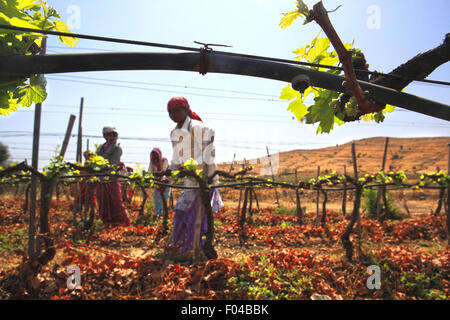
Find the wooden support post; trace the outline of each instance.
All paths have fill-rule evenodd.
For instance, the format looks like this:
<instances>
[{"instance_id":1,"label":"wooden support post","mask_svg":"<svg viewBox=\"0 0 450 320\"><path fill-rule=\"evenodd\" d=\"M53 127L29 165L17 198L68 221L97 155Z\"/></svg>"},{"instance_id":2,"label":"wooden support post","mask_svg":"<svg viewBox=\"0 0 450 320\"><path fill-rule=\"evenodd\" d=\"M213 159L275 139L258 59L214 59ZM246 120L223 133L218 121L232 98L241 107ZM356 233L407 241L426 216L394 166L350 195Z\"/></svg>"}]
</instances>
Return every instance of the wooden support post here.
<instances>
[{"instance_id":1,"label":"wooden support post","mask_svg":"<svg viewBox=\"0 0 450 320\"><path fill-rule=\"evenodd\" d=\"M234 153L232 162L231 162L229 170L229 174L231 174L233 167L233 166L235 159L236 153Z\"/></svg>"},{"instance_id":2,"label":"wooden support post","mask_svg":"<svg viewBox=\"0 0 450 320\"><path fill-rule=\"evenodd\" d=\"M297 221L301 226L303 222L303 212L301 206L300 198L300 194L298 188L298 186L295 190L296 194L296 205ZM295 170L295 184L298 185L298 180L297 167Z\"/></svg>"},{"instance_id":3,"label":"wooden support post","mask_svg":"<svg viewBox=\"0 0 450 320\"><path fill-rule=\"evenodd\" d=\"M234 153L233 158L230 164L230 167L228 172L230 175L233 169L233 165L235 160L236 154L237 153ZM228 195L228 188L225 188L221 193L222 197L226 195L227 193Z\"/></svg>"},{"instance_id":4,"label":"wooden support post","mask_svg":"<svg viewBox=\"0 0 450 320\"><path fill-rule=\"evenodd\" d=\"M244 187L240 186L239 198L238 207L238 214L240 213L240 209L242 197L243 188ZM242 170L244 170L246 161L245 157L242 165ZM242 176L241 175L241 184L243 180Z\"/></svg>"},{"instance_id":5,"label":"wooden support post","mask_svg":"<svg viewBox=\"0 0 450 320\"><path fill-rule=\"evenodd\" d=\"M76 154L76 161L80 163L82 162L82 118L84 102L84 98L83 97L81 98L79 115L78 132L77 149Z\"/></svg>"},{"instance_id":6,"label":"wooden support post","mask_svg":"<svg viewBox=\"0 0 450 320\"><path fill-rule=\"evenodd\" d=\"M322 226L325 226L326 218L326 205L328 198L326 191L322 189L321 192L322 192L324 197L323 204L322 212L321 223Z\"/></svg>"},{"instance_id":7,"label":"wooden support post","mask_svg":"<svg viewBox=\"0 0 450 320\"><path fill-rule=\"evenodd\" d=\"M31 178L30 195L30 210L29 214L28 247L28 255L30 258L37 256L36 247L36 202L37 190L38 178L33 174ZM33 137L32 160L32 167L38 170L39 146L42 105L41 103L37 103L35 106L34 122ZM47 38L42 38L41 50L40 55L45 55L46 49Z\"/></svg>"},{"instance_id":8,"label":"wooden support post","mask_svg":"<svg viewBox=\"0 0 450 320\"><path fill-rule=\"evenodd\" d=\"M258 198L256 192L256 191L253 187L252 189L253 194L257 207L257 212L259 213L260 210Z\"/></svg>"},{"instance_id":9,"label":"wooden support post","mask_svg":"<svg viewBox=\"0 0 450 320\"><path fill-rule=\"evenodd\" d=\"M447 189L447 217L446 221L447 227L447 231L448 243L450 246L450 185ZM448 169L447 174L450 175L450 143L448 143Z\"/></svg>"},{"instance_id":10,"label":"wooden support post","mask_svg":"<svg viewBox=\"0 0 450 320\"><path fill-rule=\"evenodd\" d=\"M162 217L163 223L162 221L163 229L163 233L164 235L167 234L168 230L168 212L167 199L165 199L165 196L163 191L162 190L158 190L159 193L160 191L160 195L162 200L163 215ZM145 196L147 195L145 191L145 189L143 189L144 194Z\"/></svg>"},{"instance_id":11,"label":"wooden support post","mask_svg":"<svg viewBox=\"0 0 450 320\"><path fill-rule=\"evenodd\" d=\"M245 226L246 214L247 206L248 194L250 189L246 186L244 197L243 204L241 212L239 219L239 239L241 247L246 241L247 237L245 230Z\"/></svg>"},{"instance_id":12,"label":"wooden support post","mask_svg":"<svg viewBox=\"0 0 450 320\"><path fill-rule=\"evenodd\" d=\"M349 223L346 229L342 235L341 240L344 248L346 252L347 259L352 262L353 251L353 247L349 237L352 232L355 223L360 223L359 214L362 192L363 186L359 183L358 178L357 166L356 162L355 149L354 141L352 144L352 151L353 163L355 178L355 183L356 187L354 203L352 215ZM360 236L358 242L359 253L361 253L359 244L360 242Z\"/></svg>"},{"instance_id":13,"label":"wooden support post","mask_svg":"<svg viewBox=\"0 0 450 320\"><path fill-rule=\"evenodd\" d=\"M140 188L143 195L143 200L142 198L141 206L139 211L138 218L142 221L145 215L145 206L148 196L148 195L144 187L141 186ZM156 192L155 190L152 192ZM149 215L150 217L150 214ZM164 227L164 224L163 225ZM164 233L164 230L163 231Z\"/></svg>"},{"instance_id":14,"label":"wooden support post","mask_svg":"<svg viewBox=\"0 0 450 320\"><path fill-rule=\"evenodd\" d=\"M377 220L381 220L381 215L380 217L381 209L381 200L382 194L384 198L386 198L385 194L386 192L386 188L385 186L381 186L379 187L378 188L377 197L376 208L376 212ZM386 139L383 157L381 172L384 172L385 168L387 153L389 141L389 137L386 138ZM387 203L385 203L385 213L386 215L388 210L387 206Z\"/></svg>"},{"instance_id":15,"label":"wooden support post","mask_svg":"<svg viewBox=\"0 0 450 320\"><path fill-rule=\"evenodd\" d=\"M197 196L197 208L196 212L194 228L193 249L193 256L195 261L197 261L200 259L201 241L201 233L202 217L203 205L201 195L202 190L199 190L199 192Z\"/></svg>"},{"instance_id":16,"label":"wooden support post","mask_svg":"<svg viewBox=\"0 0 450 320\"><path fill-rule=\"evenodd\" d=\"M76 116L72 114L70 117L67 129L66 128L66 133L63 142L62 147L60 152L60 156L64 157L70 138L72 130Z\"/></svg>"},{"instance_id":17,"label":"wooden support post","mask_svg":"<svg viewBox=\"0 0 450 320\"><path fill-rule=\"evenodd\" d=\"M252 211L253 201L253 195L254 191L253 189L253 185L250 185L249 188L249 202L248 211L251 218L253 215ZM252 220L250 217L250 224Z\"/></svg>"},{"instance_id":18,"label":"wooden support post","mask_svg":"<svg viewBox=\"0 0 450 320\"><path fill-rule=\"evenodd\" d=\"M316 195L316 216L315 223L317 226L319 219L319 202L320 194L320 190L317 190ZM320 173L320 166L318 166L317 173L317 179L319 179Z\"/></svg>"},{"instance_id":19,"label":"wooden support post","mask_svg":"<svg viewBox=\"0 0 450 320\"><path fill-rule=\"evenodd\" d=\"M272 181L275 182L275 179L273 171L271 159L269 151L268 146L266 146L267 154L269 160L270 170L271 168ZM276 202L278 206L279 208L280 206L279 198L278 194L277 187L275 186L274 185L276 198Z\"/></svg>"},{"instance_id":20,"label":"wooden support post","mask_svg":"<svg viewBox=\"0 0 450 320\"><path fill-rule=\"evenodd\" d=\"M356 218L357 225L357 229L358 247L357 245L358 253L358 257L361 257L361 219L359 210L360 208L361 198L363 189L360 185L358 180L359 180L357 165L357 161L355 148L355 144L356 143L352 142L352 155L354 170L355 180L357 187L357 191L359 191L355 193L355 195L354 214Z\"/></svg>"},{"instance_id":21,"label":"wooden support post","mask_svg":"<svg viewBox=\"0 0 450 320\"><path fill-rule=\"evenodd\" d=\"M344 186L343 196L342 209L343 214L344 218L346 214L346 204L347 196L347 192L346 188L347 184L345 181ZM344 165L344 175L347 175L346 170L346 165Z\"/></svg>"}]
</instances>

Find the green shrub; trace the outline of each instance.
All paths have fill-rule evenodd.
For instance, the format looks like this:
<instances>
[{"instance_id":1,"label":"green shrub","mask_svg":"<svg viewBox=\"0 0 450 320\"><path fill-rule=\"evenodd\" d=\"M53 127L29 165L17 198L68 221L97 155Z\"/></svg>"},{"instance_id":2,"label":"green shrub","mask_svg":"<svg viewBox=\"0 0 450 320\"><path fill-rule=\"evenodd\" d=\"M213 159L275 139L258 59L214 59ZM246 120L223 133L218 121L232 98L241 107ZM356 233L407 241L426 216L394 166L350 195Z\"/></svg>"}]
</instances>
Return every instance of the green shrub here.
<instances>
[{"instance_id":1,"label":"green shrub","mask_svg":"<svg viewBox=\"0 0 450 320\"><path fill-rule=\"evenodd\" d=\"M296 207L288 208L287 208L283 206L278 207L280 208L276 208L274 212L277 214L282 214L295 215L297 214L297 210Z\"/></svg>"},{"instance_id":2,"label":"green shrub","mask_svg":"<svg viewBox=\"0 0 450 320\"><path fill-rule=\"evenodd\" d=\"M378 189L368 188L363 191L362 209L375 219L377 216L377 205ZM386 194L388 210L386 210L382 197L380 198L380 202L381 206L380 215L381 219L401 219L402 217L400 213L398 208L394 204L394 200L387 194Z\"/></svg>"}]
</instances>

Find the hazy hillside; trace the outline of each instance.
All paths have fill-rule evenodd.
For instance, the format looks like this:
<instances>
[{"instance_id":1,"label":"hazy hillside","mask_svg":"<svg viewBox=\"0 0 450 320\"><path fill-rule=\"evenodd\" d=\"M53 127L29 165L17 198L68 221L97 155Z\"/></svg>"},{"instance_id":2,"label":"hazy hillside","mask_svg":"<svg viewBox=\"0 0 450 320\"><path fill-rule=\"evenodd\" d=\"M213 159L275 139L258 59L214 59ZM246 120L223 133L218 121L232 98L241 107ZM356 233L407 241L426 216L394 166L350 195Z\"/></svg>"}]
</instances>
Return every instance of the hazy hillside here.
<instances>
[{"instance_id":1,"label":"hazy hillside","mask_svg":"<svg viewBox=\"0 0 450 320\"><path fill-rule=\"evenodd\" d=\"M389 142L385 168L385 171L392 171L403 170L410 177L426 172L435 171L437 167L444 171L448 171L448 160L450 137L439 137L437 138L389 138ZM299 176L315 176L319 165L322 173L330 172L334 170L343 174L345 165L348 174L353 174L353 168L351 150L351 142L345 144L326 148L307 150L296 150L279 153L279 166L276 175L292 172L297 168ZM358 170L365 173L375 173L381 169L386 137L378 137L355 141ZM229 170L230 162L218 165L221 169ZM261 164L257 164L255 170L255 174L261 174ZM236 161L233 166L235 171L243 164Z\"/></svg>"}]
</instances>

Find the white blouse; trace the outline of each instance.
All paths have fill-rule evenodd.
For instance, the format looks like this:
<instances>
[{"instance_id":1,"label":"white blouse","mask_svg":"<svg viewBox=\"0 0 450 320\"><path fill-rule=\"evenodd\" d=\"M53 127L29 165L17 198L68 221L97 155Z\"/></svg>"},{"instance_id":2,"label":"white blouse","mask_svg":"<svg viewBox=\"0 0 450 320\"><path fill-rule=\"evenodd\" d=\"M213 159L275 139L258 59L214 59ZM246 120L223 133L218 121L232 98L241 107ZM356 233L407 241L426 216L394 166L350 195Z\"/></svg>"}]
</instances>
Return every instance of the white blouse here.
<instances>
[{"instance_id":1,"label":"white blouse","mask_svg":"<svg viewBox=\"0 0 450 320\"><path fill-rule=\"evenodd\" d=\"M198 169L201 169L211 177L217 168L215 162L215 148L213 143L215 134L214 130L205 126L201 121L194 120L187 116L181 128L175 127L170 134L172 143L173 151L172 161L170 166L173 171L183 166L186 161L192 158L194 158L199 165ZM185 186L196 186L197 183L185 178ZM218 180L217 175L213 180L213 184L217 184Z\"/></svg>"}]
</instances>

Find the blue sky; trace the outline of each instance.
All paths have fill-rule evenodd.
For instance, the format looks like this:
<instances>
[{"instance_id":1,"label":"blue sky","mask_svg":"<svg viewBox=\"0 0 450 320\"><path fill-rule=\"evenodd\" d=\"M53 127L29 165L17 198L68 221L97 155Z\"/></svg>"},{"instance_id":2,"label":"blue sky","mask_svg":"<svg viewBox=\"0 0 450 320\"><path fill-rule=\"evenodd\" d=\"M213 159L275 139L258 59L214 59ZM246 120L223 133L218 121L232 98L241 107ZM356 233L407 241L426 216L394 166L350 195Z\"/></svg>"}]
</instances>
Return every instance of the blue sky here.
<instances>
[{"instance_id":1,"label":"blue sky","mask_svg":"<svg viewBox=\"0 0 450 320\"><path fill-rule=\"evenodd\" d=\"M324 147L369 137L415 137L450 136L450 125L445 121L399 109L388 116L383 124L360 122L337 127L329 134L316 135L317 126L297 123L287 109L289 101L279 100L280 91L288 84L283 82L244 76L216 74L201 75L194 72L168 71L113 71L47 75L48 98L43 104L39 167L47 164L57 145L61 145L70 114L78 115L80 100L84 96L83 135L101 136L102 126L109 124L115 125L119 132L119 140L124 152L122 159L127 165L147 168L151 149L158 146L166 157L171 158L169 134L175 124L167 117L166 102L173 96L185 96L194 110L216 131L217 162L230 161L235 153L237 160L248 159L265 156L267 145L272 153L283 151ZM154 0L150 1L88 0L47 0L62 14L62 20L72 25L72 32L193 47L199 47L194 41L229 45L233 48L217 48L217 50L288 59L294 59L292 51L310 42L321 30L315 22L304 26L299 19L289 29L280 29L279 23L283 13L295 9L296 0L230 0L226 1L204 0ZM394 0L347 1L323 0L325 7L330 11L342 5L330 18L342 40L347 43L355 40L355 46L363 51L372 71L388 72L418 54L438 46L450 29L450 0ZM0 141L8 145L14 161L31 160L31 134L33 127L34 107L0 118ZM79 40L74 49L64 47L54 35L49 37L47 53L116 52L177 52L172 50L83 40ZM406 87L406 92L450 105L450 89L445 86L415 83ZM450 66L448 62L431 74L430 79L450 81ZM66 156L67 161L75 161L76 139L71 139ZM89 137L89 149L104 141L101 137ZM87 138L83 139L83 149L87 149ZM78 118L72 132L77 133ZM318 1L305 1L311 6Z\"/></svg>"}]
</instances>

